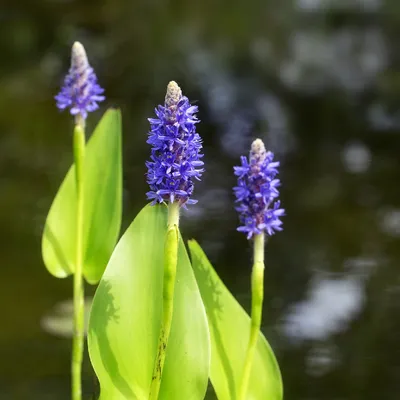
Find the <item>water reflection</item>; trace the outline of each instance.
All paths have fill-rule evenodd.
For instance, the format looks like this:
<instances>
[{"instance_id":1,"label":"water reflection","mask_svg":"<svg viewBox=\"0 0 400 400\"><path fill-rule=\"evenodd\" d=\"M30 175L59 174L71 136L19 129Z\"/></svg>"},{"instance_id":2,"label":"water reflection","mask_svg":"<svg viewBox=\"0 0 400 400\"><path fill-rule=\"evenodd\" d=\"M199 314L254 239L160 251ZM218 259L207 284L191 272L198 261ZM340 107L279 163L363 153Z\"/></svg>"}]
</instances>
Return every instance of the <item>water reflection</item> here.
<instances>
[{"instance_id":1,"label":"water reflection","mask_svg":"<svg viewBox=\"0 0 400 400\"><path fill-rule=\"evenodd\" d=\"M327 374L333 370L339 365L341 361L338 347L333 344L327 343L316 343L309 351L306 358L306 365L307 373L311 376L316 377L320 377Z\"/></svg>"},{"instance_id":2,"label":"water reflection","mask_svg":"<svg viewBox=\"0 0 400 400\"><path fill-rule=\"evenodd\" d=\"M381 228L383 232L391 236L396 237L400 237L400 209L389 209L385 210L381 210L379 214L379 219Z\"/></svg>"},{"instance_id":3,"label":"water reflection","mask_svg":"<svg viewBox=\"0 0 400 400\"><path fill-rule=\"evenodd\" d=\"M73 299L68 299L70 300L65 300L58 303L48 312L42 317L41 322L41 326L44 331L53 335L60 337L68 338L72 338L73 334ZM88 323L89 319L89 314L92 303L92 297L88 298L85 298L84 306L85 320L85 334L87 334Z\"/></svg>"},{"instance_id":4,"label":"water reflection","mask_svg":"<svg viewBox=\"0 0 400 400\"><path fill-rule=\"evenodd\" d=\"M325 11L334 9L345 10L352 11L350 10L356 9L360 12L364 12L379 11L382 6L382 0L296 0L295 3L297 7L301 10L308 11Z\"/></svg>"},{"instance_id":5,"label":"water reflection","mask_svg":"<svg viewBox=\"0 0 400 400\"><path fill-rule=\"evenodd\" d=\"M365 289L362 281L353 277L334 278L322 277L316 277L311 283L308 292L307 299L292 306L284 320L283 329L285 335L295 342L309 339L316 340L323 340L332 335L347 329L348 325L360 312L365 302Z\"/></svg>"},{"instance_id":6,"label":"water reflection","mask_svg":"<svg viewBox=\"0 0 400 400\"><path fill-rule=\"evenodd\" d=\"M217 125L220 131L220 142L223 149L229 154L238 156L243 153L248 146L249 138L251 134L255 118L254 111L248 105L244 105L242 101L246 94L242 92L248 88L235 79L228 71L227 67L219 55L199 48L197 51L191 51L188 64L191 72L198 83L212 122Z\"/></svg>"},{"instance_id":7,"label":"water reflection","mask_svg":"<svg viewBox=\"0 0 400 400\"><path fill-rule=\"evenodd\" d=\"M368 118L369 122L373 128L373 129L378 130L395 131L400 129L400 110L396 109L393 111L387 110L384 105L379 103L376 103L371 105L368 111Z\"/></svg>"},{"instance_id":8,"label":"water reflection","mask_svg":"<svg viewBox=\"0 0 400 400\"><path fill-rule=\"evenodd\" d=\"M317 29L300 30L292 34L289 46L290 50L289 57L284 63L281 73L281 79L290 88L304 92L315 93L334 87L339 87L352 92L359 92L366 89L375 83L379 73L385 69L388 63L388 51L383 33L373 26L365 29L345 28L331 32L327 32Z\"/></svg>"},{"instance_id":9,"label":"water reflection","mask_svg":"<svg viewBox=\"0 0 400 400\"><path fill-rule=\"evenodd\" d=\"M352 142L347 144L342 151L342 159L346 170L352 173L363 173L367 171L371 163L371 153L369 149L366 145L361 142L357 141Z\"/></svg>"}]
</instances>

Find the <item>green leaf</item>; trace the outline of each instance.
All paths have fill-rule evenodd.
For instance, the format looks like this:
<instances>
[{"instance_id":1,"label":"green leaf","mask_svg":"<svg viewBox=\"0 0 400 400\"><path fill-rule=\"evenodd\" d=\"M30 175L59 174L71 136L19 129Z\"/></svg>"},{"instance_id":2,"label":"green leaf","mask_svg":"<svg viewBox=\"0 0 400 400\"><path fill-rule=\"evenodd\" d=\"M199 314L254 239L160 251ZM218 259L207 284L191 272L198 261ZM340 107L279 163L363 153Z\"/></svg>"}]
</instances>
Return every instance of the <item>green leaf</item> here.
<instances>
[{"instance_id":1,"label":"green leaf","mask_svg":"<svg viewBox=\"0 0 400 400\"><path fill-rule=\"evenodd\" d=\"M128 399L147 400L149 393L161 324L164 247L164 242L167 230L167 208L161 205L146 207L140 212L119 242L105 271L95 295L90 317L88 338L89 352L92 363L100 382L102 400L117 400ZM210 350L209 337L206 314L185 247L180 238L178 254L177 277L175 286L173 318L162 379L159 400L203 400L207 388Z\"/></svg>"},{"instance_id":2,"label":"green leaf","mask_svg":"<svg viewBox=\"0 0 400 400\"><path fill-rule=\"evenodd\" d=\"M203 251L197 242L192 239L189 243L192 264L206 310L211 336L211 368L210 377L216 393L219 400L236 400L238 397L250 330L250 318L219 278ZM247 400L281 400L283 396L283 391L280 371L272 350L264 336L260 333L254 358L247 396Z\"/></svg>"},{"instance_id":3,"label":"green leaf","mask_svg":"<svg viewBox=\"0 0 400 400\"><path fill-rule=\"evenodd\" d=\"M87 144L85 158L84 170L85 177L84 202L84 233L83 237L84 261L83 273L87 281L93 284L99 281L115 246L120 231L122 207L122 167L121 144L121 116L119 110L110 109L104 115ZM47 218L42 240L42 253L44 262L50 273L57 277L62 278L74 273L75 267L76 239L76 193L75 170L74 164L69 170L54 200Z\"/></svg>"}]
</instances>

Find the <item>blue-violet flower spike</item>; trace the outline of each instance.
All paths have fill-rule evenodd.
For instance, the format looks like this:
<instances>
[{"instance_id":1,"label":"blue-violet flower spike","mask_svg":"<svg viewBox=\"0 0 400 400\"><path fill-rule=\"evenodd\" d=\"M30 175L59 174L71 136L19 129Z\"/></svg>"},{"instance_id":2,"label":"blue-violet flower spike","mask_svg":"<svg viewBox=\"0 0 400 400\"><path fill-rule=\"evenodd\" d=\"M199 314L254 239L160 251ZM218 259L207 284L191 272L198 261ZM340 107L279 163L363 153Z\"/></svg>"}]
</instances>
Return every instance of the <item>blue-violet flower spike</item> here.
<instances>
[{"instance_id":1,"label":"blue-violet flower spike","mask_svg":"<svg viewBox=\"0 0 400 400\"><path fill-rule=\"evenodd\" d=\"M279 194L278 188L280 184L280 180L275 178L278 173L279 162L273 162L274 156L272 152L266 150L264 144L261 139L257 139L252 144L249 159L249 162L245 156L241 156L241 166L234 167L234 172L238 179L238 183L234 190L237 205L236 209L239 213L241 225L237 230L246 233L248 239L257 234L265 232L269 235L273 235L277 231L282 231L282 222L279 218L285 214L285 209L280 208Z\"/></svg>"},{"instance_id":2,"label":"blue-violet flower spike","mask_svg":"<svg viewBox=\"0 0 400 400\"><path fill-rule=\"evenodd\" d=\"M72 47L71 58L71 65L68 73L64 80L64 84L60 92L55 98L57 103L57 107L61 110L68 108L70 109L70 113L78 118L86 119L88 112L92 112L98 108L98 102L102 101L106 98L102 94L104 91L97 82L97 77L93 69L89 64L85 49L81 43L75 42Z\"/></svg>"},{"instance_id":3,"label":"blue-violet flower spike","mask_svg":"<svg viewBox=\"0 0 400 400\"><path fill-rule=\"evenodd\" d=\"M199 121L195 114L198 110L198 106L192 106L187 97L183 96L180 87L173 81L168 84L164 105L159 105L155 110L156 118L149 118L151 128L147 142L152 146L150 161L146 162L147 170L147 181L150 187L147 198L153 200L152 204L167 202L177 202L181 205L193 204L198 201L191 199L194 187L194 179L200 180L201 176L204 171L201 159L202 140L196 130L196 125Z\"/></svg>"}]
</instances>

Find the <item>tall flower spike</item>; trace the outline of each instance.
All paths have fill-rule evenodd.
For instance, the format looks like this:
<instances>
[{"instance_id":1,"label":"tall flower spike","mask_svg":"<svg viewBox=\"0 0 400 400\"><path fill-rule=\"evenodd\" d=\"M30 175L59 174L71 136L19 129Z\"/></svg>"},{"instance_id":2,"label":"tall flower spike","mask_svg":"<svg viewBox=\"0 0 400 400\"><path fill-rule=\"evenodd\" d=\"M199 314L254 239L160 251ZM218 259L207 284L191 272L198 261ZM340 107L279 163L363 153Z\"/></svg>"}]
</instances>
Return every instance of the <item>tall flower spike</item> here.
<instances>
[{"instance_id":1,"label":"tall flower spike","mask_svg":"<svg viewBox=\"0 0 400 400\"><path fill-rule=\"evenodd\" d=\"M204 171L201 159L202 140L196 130L196 125L199 121L195 114L198 110L198 106L192 106L187 97L183 96L180 87L173 81L168 84L164 105L159 105L155 110L156 118L148 118L151 128L147 142L152 146L150 161L146 162L147 170L147 181L150 187L147 198L153 200L152 205L168 201L172 203L176 201L180 205L193 204L198 201L191 199L194 187L193 178L200 180L201 176Z\"/></svg>"},{"instance_id":2,"label":"tall flower spike","mask_svg":"<svg viewBox=\"0 0 400 400\"><path fill-rule=\"evenodd\" d=\"M105 96L101 95L104 91L97 82L96 74L89 64L85 49L81 43L75 42L72 47L71 58L71 65L68 73L64 80L64 84L60 92L55 98L57 103L57 107L61 110L68 108L70 109L70 113L78 118L86 119L88 112L91 112L99 108L97 103L104 100Z\"/></svg>"},{"instance_id":3,"label":"tall flower spike","mask_svg":"<svg viewBox=\"0 0 400 400\"><path fill-rule=\"evenodd\" d=\"M238 179L238 183L234 190L237 205L236 209L239 213L241 225L237 230L246 233L248 239L257 234L265 232L269 235L273 235L277 231L282 230L280 217L285 214L285 210L280 208L280 201L276 200L279 195L278 188L280 184L280 180L275 178L278 173L279 162L273 162L274 156L272 152L266 151L264 144L261 139L256 139L252 144L249 159L249 162L245 156L241 156L241 166L234 167L234 172Z\"/></svg>"}]
</instances>

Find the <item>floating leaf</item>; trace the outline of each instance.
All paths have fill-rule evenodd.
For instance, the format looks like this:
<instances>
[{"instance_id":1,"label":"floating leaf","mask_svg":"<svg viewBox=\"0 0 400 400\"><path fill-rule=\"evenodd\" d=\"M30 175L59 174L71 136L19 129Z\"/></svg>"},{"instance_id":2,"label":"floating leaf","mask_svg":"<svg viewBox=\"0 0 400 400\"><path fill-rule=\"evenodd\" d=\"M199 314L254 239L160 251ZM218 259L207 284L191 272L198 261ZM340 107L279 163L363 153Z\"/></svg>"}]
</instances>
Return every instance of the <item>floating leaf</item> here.
<instances>
[{"instance_id":1,"label":"floating leaf","mask_svg":"<svg viewBox=\"0 0 400 400\"><path fill-rule=\"evenodd\" d=\"M97 126L86 147L85 161L84 231L83 239L84 259L83 274L89 283L97 283L101 277L117 241L121 222L122 204L122 167L121 144L121 116L119 111L110 109L105 114ZM47 218L42 240L42 253L45 264L50 273L57 277L62 278L74 273L75 268L76 238L76 194L75 169L74 164L69 170L54 200Z\"/></svg>"},{"instance_id":2,"label":"floating leaf","mask_svg":"<svg viewBox=\"0 0 400 400\"><path fill-rule=\"evenodd\" d=\"M91 361L100 382L102 400L147 400L149 393L161 324L164 245L164 241L167 229L167 207L160 205L146 207L140 212L119 242L105 271L95 295L90 317L88 340ZM159 400L203 400L207 388L209 367L209 336L205 311L185 247L180 238L178 257L177 277L175 288L173 318L162 379Z\"/></svg>"},{"instance_id":3,"label":"floating leaf","mask_svg":"<svg viewBox=\"0 0 400 400\"><path fill-rule=\"evenodd\" d=\"M211 368L210 377L216 393L219 400L237 400L240 386L250 330L250 318L222 282L215 271L198 243L192 240L189 244L192 264L206 310L211 336ZM283 396L282 382L279 368L273 352L264 336L260 333L254 357L247 395L247 400L281 400Z\"/></svg>"}]
</instances>

